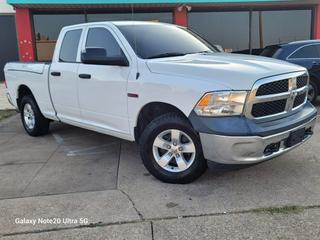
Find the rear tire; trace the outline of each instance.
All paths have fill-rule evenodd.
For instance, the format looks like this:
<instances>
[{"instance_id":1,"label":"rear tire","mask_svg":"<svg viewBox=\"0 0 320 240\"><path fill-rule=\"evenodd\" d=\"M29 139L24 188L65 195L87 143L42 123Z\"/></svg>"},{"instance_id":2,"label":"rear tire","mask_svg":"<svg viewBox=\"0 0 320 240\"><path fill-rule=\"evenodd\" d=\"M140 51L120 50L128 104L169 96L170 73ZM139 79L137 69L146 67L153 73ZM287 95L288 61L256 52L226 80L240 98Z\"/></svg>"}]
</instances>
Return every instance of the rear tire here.
<instances>
[{"instance_id":1,"label":"rear tire","mask_svg":"<svg viewBox=\"0 0 320 240\"><path fill-rule=\"evenodd\" d=\"M190 183L201 176L205 171L207 167L207 163L203 156L201 143L198 135L187 120L181 114L173 113L168 113L155 119L149 124L141 135L140 144L140 152L144 165L153 176L162 181L167 183L182 184Z\"/></svg>"},{"instance_id":2,"label":"rear tire","mask_svg":"<svg viewBox=\"0 0 320 240\"><path fill-rule=\"evenodd\" d=\"M28 95L22 98L20 109L21 113L21 118L25 131L31 136L41 136L47 134L49 129L49 125L50 121L43 116L35 100L32 96Z\"/></svg>"}]
</instances>

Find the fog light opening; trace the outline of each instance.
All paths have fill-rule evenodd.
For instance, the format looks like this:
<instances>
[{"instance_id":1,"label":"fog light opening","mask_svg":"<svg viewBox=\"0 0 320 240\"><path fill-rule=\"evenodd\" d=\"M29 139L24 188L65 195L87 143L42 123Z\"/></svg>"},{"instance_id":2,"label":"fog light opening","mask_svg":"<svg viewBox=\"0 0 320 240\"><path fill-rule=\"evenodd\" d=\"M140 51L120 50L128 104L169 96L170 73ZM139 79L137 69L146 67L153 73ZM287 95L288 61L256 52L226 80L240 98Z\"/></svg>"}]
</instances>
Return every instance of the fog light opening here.
<instances>
[{"instance_id":1,"label":"fog light opening","mask_svg":"<svg viewBox=\"0 0 320 240\"><path fill-rule=\"evenodd\" d=\"M270 144L265 148L264 152L265 156L268 156L274 153L279 151L280 149L280 142L275 143Z\"/></svg>"},{"instance_id":2,"label":"fog light opening","mask_svg":"<svg viewBox=\"0 0 320 240\"><path fill-rule=\"evenodd\" d=\"M307 129L306 128L305 133L307 135L312 135L313 133L312 127L311 127Z\"/></svg>"}]
</instances>

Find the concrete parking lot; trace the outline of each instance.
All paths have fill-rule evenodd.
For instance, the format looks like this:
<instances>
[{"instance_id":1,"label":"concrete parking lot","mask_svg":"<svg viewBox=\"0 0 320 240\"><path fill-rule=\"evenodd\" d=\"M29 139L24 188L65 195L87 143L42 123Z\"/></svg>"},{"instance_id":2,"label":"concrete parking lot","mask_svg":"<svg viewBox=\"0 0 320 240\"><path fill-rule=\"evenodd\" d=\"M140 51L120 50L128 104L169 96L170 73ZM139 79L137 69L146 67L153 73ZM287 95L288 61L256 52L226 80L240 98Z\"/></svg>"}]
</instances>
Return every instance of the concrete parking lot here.
<instances>
[{"instance_id":1,"label":"concrete parking lot","mask_svg":"<svg viewBox=\"0 0 320 240\"><path fill-rule=\"evenodd\" d=\"M299 148L279 158L254 166L242 168L230 168L211 166L204 176L192 184L184 185L172 185L161 183L149 174L142 164L136 144L93 132L58 123L52 123L50 132L47 136L36 138L27 136L21 126L19 116L17 115L0 122L0 237L6 239L194 239L320 239L320 126L316 127L314 136L311 141Z\"/></svg>"},{"instance_id":2,"label":"concrete parking lot","mask_svg":"<svg viewBox=\"0 0 320 240\"><path fill-rule=\"evenodd\" d=\"M1 81L0 83L0 110L11 109L12 107L7 100L5 93L5 86Z\"/></svg>"}]
</instances>

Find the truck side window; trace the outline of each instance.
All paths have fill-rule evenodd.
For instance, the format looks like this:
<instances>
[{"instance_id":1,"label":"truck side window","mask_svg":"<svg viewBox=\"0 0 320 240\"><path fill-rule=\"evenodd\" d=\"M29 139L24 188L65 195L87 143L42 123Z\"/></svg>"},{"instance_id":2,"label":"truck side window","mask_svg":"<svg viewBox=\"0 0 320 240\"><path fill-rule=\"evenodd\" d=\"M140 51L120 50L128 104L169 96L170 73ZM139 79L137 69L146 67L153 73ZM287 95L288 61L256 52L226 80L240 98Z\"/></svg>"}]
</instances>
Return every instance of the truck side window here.
<instances>
[{"instance_id":1,"label":"truck side window","mask_svg":"<svg viewBox=\"0 0 320 240\"><path fill-rule=\"evenodd\" d=\"M76 62L77 55L78 49L79 44L82 31L81 29L77 30L72 30L68 31L65 35L62 43L60 52L59 61L64 62Z\"/></svg>"},{"instance_id":2,"label":"truck side window","mask_svg":"<svg viewBox=\"0 0 320 240\"><path fill-rule=\"evenodd\" d=\"M123 54L122 50L116 40L113 36L107 29L99 27L100 28L91 28L88 33L86 43L86 48L94 47L99 48L103 48L105 49L107 53L107 57L111 57L122 56Z\"/></svg>"}]
</instances>

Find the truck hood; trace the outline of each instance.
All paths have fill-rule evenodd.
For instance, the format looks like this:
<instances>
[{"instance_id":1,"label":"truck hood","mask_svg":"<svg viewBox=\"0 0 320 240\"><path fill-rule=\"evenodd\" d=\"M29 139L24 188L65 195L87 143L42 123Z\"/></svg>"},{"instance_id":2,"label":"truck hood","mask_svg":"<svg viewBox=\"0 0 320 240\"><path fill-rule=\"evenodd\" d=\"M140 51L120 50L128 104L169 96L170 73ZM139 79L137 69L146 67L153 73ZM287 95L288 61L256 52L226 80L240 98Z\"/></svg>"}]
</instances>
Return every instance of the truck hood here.
<instances>
[{"instance_id":1,"label":"truck hood","mask_svg":"<svg viewBox=\"0 0 320 240\"><path fill-rule=\"evenodd\" d=\"M191 54L180 57L163 58L147 60L147 65L151 72L161 74L179 76L201 82L202 81L216 83L234 90L250 90L255 82L260 79L277 75L300 71L306 71L305 68L287 62L264 57L239 54L217 53L210 54Z\"/></svg>"}]
</instances>

